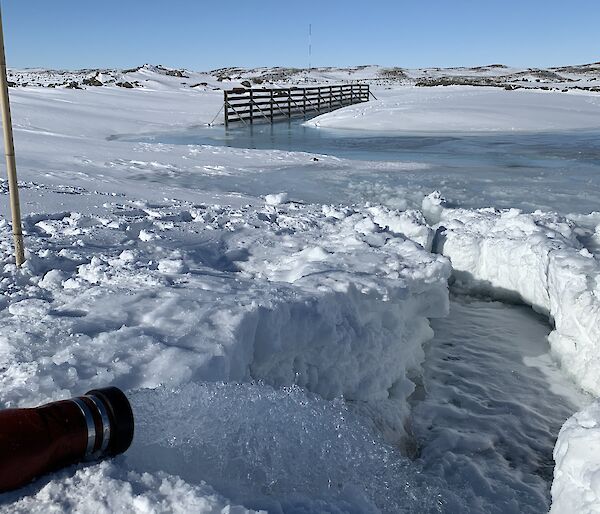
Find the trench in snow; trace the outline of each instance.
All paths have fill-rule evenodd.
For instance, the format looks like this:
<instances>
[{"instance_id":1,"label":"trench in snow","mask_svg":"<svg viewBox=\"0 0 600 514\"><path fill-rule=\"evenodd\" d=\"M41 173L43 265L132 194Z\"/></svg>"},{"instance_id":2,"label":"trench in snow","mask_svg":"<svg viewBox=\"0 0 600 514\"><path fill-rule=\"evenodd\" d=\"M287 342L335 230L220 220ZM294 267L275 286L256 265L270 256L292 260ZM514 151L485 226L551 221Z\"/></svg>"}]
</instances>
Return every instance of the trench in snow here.
<instances>
[{"instance_id":1,"label":"trench in snow","mask_svg":"<svg viewBox=\"0 0 600 514\"><path fill-rule=\"evenodd\" d=\"M451 489L461 491L470 512L524 513L547 512L554 466L552 452L560 427L586 401L586 397L561 372L548 354L547 336L550 330L546 319L536 314L528 307L463 296L451 295L450 317L432 321L435 337L426 347L422 383L413 396L411 420L414 443L413 456L422 464L425 471L441 477Z\"/></svg>"}]
</instances>

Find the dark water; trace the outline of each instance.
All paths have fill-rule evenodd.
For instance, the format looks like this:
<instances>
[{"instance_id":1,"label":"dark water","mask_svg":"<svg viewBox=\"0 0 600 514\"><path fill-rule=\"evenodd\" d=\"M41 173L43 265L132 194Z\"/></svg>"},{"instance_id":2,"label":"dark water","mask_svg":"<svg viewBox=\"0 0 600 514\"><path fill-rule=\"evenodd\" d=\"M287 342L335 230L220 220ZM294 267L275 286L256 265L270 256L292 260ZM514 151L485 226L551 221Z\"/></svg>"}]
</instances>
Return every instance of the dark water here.
<instances>
[{"instance_id":1,"label":"dark water","mask_svg":"<svg viewBox=\"0 0 600 514\"><path fill-rule=\"evenodd\" d=\"M516 207L528 211L539 209L563 212L589 212L600 209L600 132L578 131L558 133L448 134L443 135L335 130L303 126L298 120L294 122L231 128L227 130L222 127L192 127L184 131L131 136L117 136L118 139L185 145L213 145L226 147L309 152L359 161L353 165L341 161L337 167L329 165L326 173L329 177L337 171L343 171L343 177L327 184L332 196L346 200L403 200L411 201L438 188L453 204L468 207ZM298 195L309 201L326 201L311 185L319 178L319 171L313 173L315 165L307 165L279 168L280 177L273 177L269 184L283 187L291 177ZM399 172L369 164L375 161L420 163L426 168ZM303 187L301 178L306 178L307 182Z\"/></svg>"}]
</instances>

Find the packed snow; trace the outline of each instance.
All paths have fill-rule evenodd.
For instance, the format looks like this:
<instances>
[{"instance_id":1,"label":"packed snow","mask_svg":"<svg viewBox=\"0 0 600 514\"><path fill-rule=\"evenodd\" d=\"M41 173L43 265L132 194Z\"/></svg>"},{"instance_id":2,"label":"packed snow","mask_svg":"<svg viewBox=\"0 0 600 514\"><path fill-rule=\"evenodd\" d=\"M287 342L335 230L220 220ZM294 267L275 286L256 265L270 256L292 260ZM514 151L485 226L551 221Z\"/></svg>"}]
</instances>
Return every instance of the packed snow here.
<instances>
[{"instance_id":1,"label":"packed snow","mask_svg":"<svg viewBox=\"0 0 600 514\"><path fill-rule=\"evenodd\" d=\"M24 268L14 267L6 202L1 206L0 407L24 407L74 395L111 383L124 389L133 402L137 425L135 443L127 453L109 462L79 464L0 497L0 508L6 512L255 512L540 512L548 509L552 445L562 422L591 401L577 387L599 396L598 355L600 340L599 274L600 214L588 210L549 212L543 198L512 192L485 208L472 208L467 199L474 190L467 181L452 185L452 169L434 189L408 178L429 173L430 165L409 158L380 162L287 150L253 149L153 141L153 134L180 133L220 118L221 88L257 80L278 85L359 79L371 83L378 100L327 114L313 121L323 128L401 131L599 131L600 96L590 89L599 70L592 65L561 70L517 70L493 66L470 70L384 70L374 67L311 70L218 70L205 74L148 66L125 71L87 69L81 72L13 71L11 92L27 254ZM553 512L567 512L575 500L581 512L595 512L599 463L581 450L597 442L598 409L592 406L569 418L554 449ZM536 88L542 83L570 91L506 91L492 86L418 84L427 77L435 81L490 80ZM548 195L553 206L578 200L560 189L561 176ZM509 201L534 205L532 210L504 208ZM598 174L590 173L587 188L594 192ZM541 316L514 306L527 303ZM444 194L459 190L463 194L445 201ZM598 164L591 146L590 169Z\"/></svg>"},{"instance_id":2,"label":"packed snow","mask_svg":"<svg viewBox=\"0 0 600 514\"><path fill-rule=\"evenodd\" d=\"M422 88L415 88L405 91L401 96L387 92L378 96L379 100L348 107L342 110L324 114L305 122L317 127L378 131L448 133L487 133L560 131L600 129L600 97L588 95L526 90L510 91L492 88L488 89L479 89L467 86L451 86L433 91Z\"/></svg>"}]
</instances>

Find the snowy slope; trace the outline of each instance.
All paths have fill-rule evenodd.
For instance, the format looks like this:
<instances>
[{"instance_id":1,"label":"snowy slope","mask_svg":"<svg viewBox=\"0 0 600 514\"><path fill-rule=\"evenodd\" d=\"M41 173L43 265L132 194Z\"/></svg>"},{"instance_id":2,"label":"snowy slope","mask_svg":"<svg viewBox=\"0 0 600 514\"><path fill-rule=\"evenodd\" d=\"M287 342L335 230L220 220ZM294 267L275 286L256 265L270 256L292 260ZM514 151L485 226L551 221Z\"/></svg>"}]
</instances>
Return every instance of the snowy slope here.
<instances>
[{"instance_id":1,"label":"snowy slope","mask_svg":"<svg viewBox=\"0 0 600 514\"><path fill-rule=\"evenodd\" d=\"M378 92L379 100L352 106L313 118L305 124L318 127L377 131L445 133L449 131L457 133L530 132L600 129L600 93L582 94L525 90L509 91L493 88L475 88L467 86L449 86L451 87L417 88Z\"/></svg>"}]
</instances>

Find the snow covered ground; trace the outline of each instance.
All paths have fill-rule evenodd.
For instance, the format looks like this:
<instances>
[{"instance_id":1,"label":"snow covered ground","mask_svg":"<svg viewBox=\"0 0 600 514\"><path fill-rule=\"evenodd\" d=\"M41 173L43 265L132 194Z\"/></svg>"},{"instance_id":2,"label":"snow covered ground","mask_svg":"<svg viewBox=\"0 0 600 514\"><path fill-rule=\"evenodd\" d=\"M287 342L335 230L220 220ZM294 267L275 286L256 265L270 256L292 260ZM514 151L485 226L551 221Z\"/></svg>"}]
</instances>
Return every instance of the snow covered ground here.
<instances>
[{"instance_id":1,"label":"snow covered ground","mask_svg":"<svg viewBox=\"0 0 600 514\"><path fill-rule=\"evenodd\" d=\"M569 94L527 89L510 91L494 88L476 88L460 85L434 89L414 88L399 95L386 91L378 95L379 100L353 106L316 117L306 123L319 127L362 130L447 133L533 132L596 129L600 128L600 96L574 93Z\"/></svg>"},{"instance_id":2,"label":"snow covered ground","mask_svg":"<svg viewBox=\"0 0 600 514\"><path fill-rule=\"evenodd\" d=\"M547 508L551 463L543 461L564 419L589 401L568 382L567 376L594 396L600 395L597 366L600 323L598 259L600 244L600 214L462 208L459 197L445 203L440 193L394 199L390 183L408 189L407 172L427 175L428 165L409 161L369 162L301 152L153 142L146 135L181 131L210 122L219 112L224 74L246 79L256 71L201 74L148 66L124 73L91 71L67 76L42 70L14 73L21 86L11 90L27 255L23 270L13 267L6 202L2 203L0 293L0 407L31 406L111 383L124 388L132 399L137 421L137 437L129 453L110 462L75 466L0 497L0 509L6 512L118 511L135 512L244 512L248 509L293 512L476 512L502 504L506 512L539 512ZM363 68L352 71L316 70L310 80L379 77L378 101L321 116L319 126L364 129L425 131L485 130L560 131L600 130L600 96L593 92L519 91L461 86L417 88L382 79L379 69ZM598 414L591 408L565 424L555 451L554 512L566 512L575 494L592 513L600 460L584 459L570 441L594 441ZM498 317L486 302L456 303L449 319L449 278L455 291L529 304L549 320L550 348L541 321L510 312ZM539 371L509 403L514 386L477 383L506 365L505 356ZM518 343L491 360L482 343L491 338L489 325L510 322ZM479 422L477 404L489 401L509 430L519 430L519 437L501 444L493 417ZM536 390L544 390L545 405L560 403L556 412L536 414L532 423L524 421ZM448 381L448 371L464 374L463 386L484 391L479 396ZM443 342L459 343L462 326L467 327L465 348L449 354ZM567 71L593 82L595 67ZM549 191L558 206L563 201L559 184ZM530 430L545 435L538 447L531 443ZM452 409L468 421L453 425ZM93 76L104 86L82 84ZM554 370L549 350L564 374ZM63 86L77 80L85 89ZM590 174L588 190L599 187ZM468 73L490 75L490 69Z\"/></svg>"}]
</instances>

